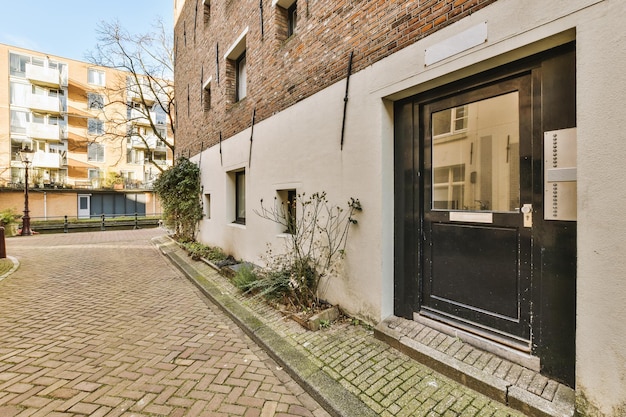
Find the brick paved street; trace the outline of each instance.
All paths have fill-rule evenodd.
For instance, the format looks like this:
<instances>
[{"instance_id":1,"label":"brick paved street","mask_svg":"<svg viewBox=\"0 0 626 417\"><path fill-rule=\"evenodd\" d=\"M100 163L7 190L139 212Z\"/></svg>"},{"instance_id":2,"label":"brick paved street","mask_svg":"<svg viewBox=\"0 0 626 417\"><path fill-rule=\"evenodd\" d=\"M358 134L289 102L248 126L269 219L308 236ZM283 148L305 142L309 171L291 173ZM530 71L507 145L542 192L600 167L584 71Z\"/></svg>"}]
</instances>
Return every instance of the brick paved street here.
<instances>
[{"instance_id":1,"label":"brick paved street","mask_svg":"<svg viewBox=\"0 0 626 417\"><path fill-rule=\"evenodd\" d=\"M150 242L151 237L164 234L162 230L147 229L136 231L115 231L31 236L7 239L7 254L20 260L20 269L0 282L0 416L68 416L72 415L115 416L167 415L172 416L324 416L329 415L257 346L198 291Z\"/></svg>"}]
</instances>

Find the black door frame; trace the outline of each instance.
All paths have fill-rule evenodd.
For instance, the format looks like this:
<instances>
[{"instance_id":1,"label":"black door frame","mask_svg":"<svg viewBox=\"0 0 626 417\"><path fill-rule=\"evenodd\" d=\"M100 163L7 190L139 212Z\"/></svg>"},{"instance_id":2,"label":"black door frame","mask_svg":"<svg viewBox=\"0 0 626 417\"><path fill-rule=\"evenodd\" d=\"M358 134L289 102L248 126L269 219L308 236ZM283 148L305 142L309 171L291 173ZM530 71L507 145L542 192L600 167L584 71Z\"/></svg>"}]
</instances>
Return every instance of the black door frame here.
<instances>
[{"instance_id":1,"label":"black door frame","mask_svg":"<svg viewBox=\"0 0 626 417\"><path fill-rule=\"evenodd\" d=\"M420 132L423 128L420 121L420 104L498 82L527 72L532 77L532 108L533 166L542 167L542 132L576 126L576 106L575 41L544 52L399 101L394 104L395 213L394 224L394 312L396 316L412 319L414 312L420 311L422 277L420 273L422 262L422 214L420 210L424 196L423 189L419 188L423 154ZM574 387L575 353L576 275L576 222L543 221L543 169L533 169L532 187L534 199L533 204L533 237L531 298L533 306L531 351L541 360L542 373Z\"/></svg>"}]
</instances>

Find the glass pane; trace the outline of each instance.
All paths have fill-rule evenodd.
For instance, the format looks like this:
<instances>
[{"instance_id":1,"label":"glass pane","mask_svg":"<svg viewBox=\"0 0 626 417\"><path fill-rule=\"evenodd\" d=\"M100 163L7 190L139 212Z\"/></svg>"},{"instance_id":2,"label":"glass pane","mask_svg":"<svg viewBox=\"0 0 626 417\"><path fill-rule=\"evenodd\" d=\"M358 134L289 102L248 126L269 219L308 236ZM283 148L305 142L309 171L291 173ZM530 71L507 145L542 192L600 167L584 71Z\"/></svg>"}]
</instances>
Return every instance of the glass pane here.
<instances>
[{"instance_id":1,"label":"glass pane","mask_svg":"<svg viewBox=\"0 0 626 417\"><path fill-rule=\"evenodd\" d=\"M518 91L507 94L436 112L431 115L432 125L432 177L433 181L432 208L445 210L490 211L506 212L519 210L519 104Z\"/></svg>"},{"instance_id":2,"label":"glass pane","mask_svg":"<svg viewBox=\"0 0 626 417\"><path fill-rule=\"evenodd\" d=\"M441 136L439 135L450 133L451 129L451 109L447 109L436 113L435 112L432 116L433 136Z\"/></svg>"}]
</instances>

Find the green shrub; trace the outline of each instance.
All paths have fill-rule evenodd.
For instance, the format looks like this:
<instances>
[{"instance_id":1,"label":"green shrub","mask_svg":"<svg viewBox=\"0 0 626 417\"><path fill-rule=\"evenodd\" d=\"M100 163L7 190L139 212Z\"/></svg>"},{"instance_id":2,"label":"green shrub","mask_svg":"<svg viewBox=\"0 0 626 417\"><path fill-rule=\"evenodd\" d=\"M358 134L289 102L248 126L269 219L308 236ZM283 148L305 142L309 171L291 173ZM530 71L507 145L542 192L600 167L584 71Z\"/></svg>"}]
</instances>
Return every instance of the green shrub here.
<instances>
[{"instance_id":1,"label":"green shrub","mask_svg":"<svg viewBox=\"0 0 626 417\"><path fill-rule=\"evenodd\" d=\"M189 242L194 240L197 226L203 215L201 203L200 170L198 166L184 157L180 157L177 161L176 165L161 173L154 183L154 188L161 201L164 219L166 225L173 228L176 237L183 241Z\"/></svg>"},{"instance_id":2,"label":"green shrub","mask_svg":"<svg viewBox=\"0 0 626 417\"><path fill-rule=\"evenodd\" d=\"M214 263L221 261L227 257L221 248L209 246L196 241L190 241L186 242L181 242L182 245L187 252L190 257L195 260L202 258L206 259Z\"/></svg>"},{"instance_id":3,"label":"green shrub","mask_svg":"<svg viewBox=\"0 0 626 417\"><path fill-rule=\"evenodd\" d=\"M245 293L250 292L258 278L255 272L253 267L245 264L244 263L237 271L235 275L232 280L233 284L240 290Z\"/></svg>"},{"instance_id":4,"label":"green shrub","mask_svg":"<svg viewBox=\"0 0 626 417\"><path fill-rule=\"evenodd\" d=\"M0 227L5 227L5 236L14 236L17 232L17 224L19 220L23 215L18 213L13 208L8 208L0 211Z\"/></svg>"},{"instance_id":5,"label":"green shrub","mask_svg":"<svg viewBox=\"0 0 626 417\"><path fill-rule=\"evenodd\" d=\"M362 210L359 199L349 198L346 208L329 204L325 192L316 192L309 196L299 193L293 201L279 204L275 198L273 206L265 206L262 199L260 211L254 210L258 215L279 225L290 236L286 241L286 252L278 255L273 255L270 250L267 257L267 269L260 273L256 285L262 288L262 292L268 296L285 298L285 303L306 309L318 306L322 303L320 296L320 282L322 278L337 276L336 268L344 256L350 227L357 224L356 214Z\"/></svg>"}]
</instances>

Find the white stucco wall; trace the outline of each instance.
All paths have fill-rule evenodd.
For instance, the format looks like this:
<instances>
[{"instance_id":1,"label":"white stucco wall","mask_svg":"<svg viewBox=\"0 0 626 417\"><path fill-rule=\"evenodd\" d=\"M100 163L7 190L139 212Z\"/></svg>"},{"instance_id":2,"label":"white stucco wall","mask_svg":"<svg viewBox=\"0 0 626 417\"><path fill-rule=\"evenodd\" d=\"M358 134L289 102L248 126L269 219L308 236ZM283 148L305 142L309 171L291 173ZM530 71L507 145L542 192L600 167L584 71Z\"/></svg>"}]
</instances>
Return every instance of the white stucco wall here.
<instances>
[{"instance_id":1,"label":"white stucco wall","mask_svg":"<svg viewBox=\"0 0 626 417\"><path fill-rule=\"evenodd\" d=\"M251 167L248 164L250 129L222 142L222 164L218 145L206 150L202 156L204 193L211 193L211 219L202 222L200 240L220 246L237 257L256 262L265 252L265 243L281 244L276 226L252 213L261 198L271 202L277 189L295 188L300 192L327 191L331 203L344 204L349 197L360 198L363 207L358 226L351 231L345 266L346 278L334 280L326 297L353 314L377 321L393 314L393 101L576 39L577 50L578 200L577 353L577 395L586 398L603 416L619 416L626 401L626 246L623 236L626 231L626 178L624 172L626 149L621 99L626 96L626 2L622 0L502 0L353 75L351 79L344 148L339 150L345 80L254 126ZM424 63L425 49L462 31L485 22L488 30L487 42L427 67ZM247 221L245 226L232 225L234 206L226 172L247 167Z\"/></svg>"}]
</instances>

